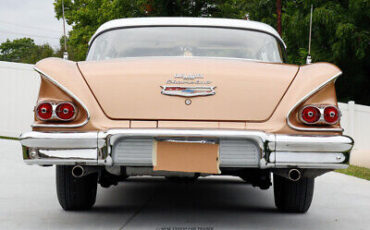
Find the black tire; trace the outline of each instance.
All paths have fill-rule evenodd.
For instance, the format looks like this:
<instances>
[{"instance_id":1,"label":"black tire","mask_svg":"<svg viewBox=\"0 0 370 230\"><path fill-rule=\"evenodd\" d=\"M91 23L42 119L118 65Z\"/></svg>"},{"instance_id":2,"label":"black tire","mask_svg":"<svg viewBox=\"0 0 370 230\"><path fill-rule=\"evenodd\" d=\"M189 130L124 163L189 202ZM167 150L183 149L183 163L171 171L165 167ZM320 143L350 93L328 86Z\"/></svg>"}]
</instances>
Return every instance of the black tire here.
<instances>
[{"instance_id":1,"label":"black tire","mask_svg":"<svg viewBox=\"0 0 370 230\"><path fill-rule=\"evenodd\" d=\"M94 204L96 199L97 187L98 174L96 173L85 176L81 178L77 178L73 177L71 171L73 166L56 166L56 185L58 201L64 210L83 210L90 209Z\"/></svg>"},{"instance_id":2,"label":"black tire","mask_svg":"<svg viewBox=\"0 0 370 230\"><path fill-rule=\"evenodd\" d=\"M281 211L285 212L304 213L308 210L311 204L313 196L314 186L314 178L302 178L298 181L292 181L286 178L274 174L273 186L274 184L274 190L275 204L277 208Z\"/></svg>"}]
</instances>

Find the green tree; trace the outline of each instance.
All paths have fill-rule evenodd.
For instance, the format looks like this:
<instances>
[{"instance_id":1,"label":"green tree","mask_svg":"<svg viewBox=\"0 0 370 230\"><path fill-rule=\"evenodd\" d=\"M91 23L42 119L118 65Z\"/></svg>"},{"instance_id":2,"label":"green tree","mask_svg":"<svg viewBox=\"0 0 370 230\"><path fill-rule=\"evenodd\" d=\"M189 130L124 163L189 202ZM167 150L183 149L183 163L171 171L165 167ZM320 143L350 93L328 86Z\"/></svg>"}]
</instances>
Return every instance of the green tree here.
<instances>
[{"instance_id":1,"label":"green tree","mask_svg":"<svg viewBox=\"0 0 370 230\"><path fill-rule=\"evenodd\" d=\"M343 101L354 100L358 103L370 105L370 93L366 93L370 90L369 60L368 55L370 52L369 48L370 38L369 26L370 18L370 0L343 0L339 1L329 0L296 0L294 1L283 1L282 26L282 36L287 45L288 62L296 64L304 64L307 55L309 24L310 8L312 3L314 7L313 14L312 43L311 54L314 62L328 62L333 63L340 67L343 71L343 75L337 82L337 92L339 100ZM252 20L262 21L275 27L276 23L276 16L274 7L275 0L252 0L245 3L245 8L249 13Z\"/></svg>"},{"instance_id":2,"label":"green tree","mask_svg":"<svg viewBox=\"0 0 370 230\"><path fill-rule=\"evenodd\" d=\"M18 62L23 63L28 63L33 64L40 60L44 58L49 57L54 55L54 51L48 44L40 45L36 45L33 39L29 38L22 38L20 39L16 39L12 41L8 39L4 42L0 44L0 61Z\"/></svg>"},{"instance_id":3,"label":"green tree","mask_svg":"<svg viewBox=\"0 0 370 230\"><path fill-rule=\"evenodd\" d=\"M64 0L66 22L72 26L72 30L69 35L68 45L74 49L74 60L84 60L87 52L87 43L98 27L107 21L119 18L135 17L158 16L191 16L195 17L199 16L216 17L243 18L243 12L239 6L239 1L235 0L172 0L138 0L136 1L128 0ZM62 16L62 0L55 0L54 4L55 8L56 16L59 20Z\"/></svg>"}]
</instances>

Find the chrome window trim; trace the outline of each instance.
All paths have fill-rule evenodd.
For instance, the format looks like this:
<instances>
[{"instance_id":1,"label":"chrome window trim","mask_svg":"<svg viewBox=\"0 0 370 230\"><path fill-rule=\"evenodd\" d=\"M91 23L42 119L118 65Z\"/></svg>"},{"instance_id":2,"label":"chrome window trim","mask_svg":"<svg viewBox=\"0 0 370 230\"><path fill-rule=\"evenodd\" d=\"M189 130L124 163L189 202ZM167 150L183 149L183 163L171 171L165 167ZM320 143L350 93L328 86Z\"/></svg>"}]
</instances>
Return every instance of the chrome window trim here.
<instances>
[{"instance_id":1,"label":"chrome window trim","mask_svg":"<svg viewBox=\"0 0 370 230\"><path fill-rule=\"evenodd\" d=\"M237 29L252 30L266 33L278 39L278 40L283 46L286 50L287 46L280 36L274 28L264 23L256 21L236 19L214 18L178 17L141 17L137 18L123 18L119 19L111 20L105 23L99 27L89 40L88 44L89 48L97 36L105 32L111 30L124 28L147 27L177 27L175 26L184 27L216 27L233 29Z\"/></svg>"},{"instance_id":2,"label":"chrome window trim","mask_svg":"<svg viewBox=\"0 0 370 230\"><path fill-rule=\"evenodd\" d=\"M87 123L90 119L90 113L89 111L83 102L69 90L57 81L36 67L34 67L34 70L40 74L40 76L44 78L49 81L56 86L65 93L79 103L86 112L86 118L83 122L76 124L35 124L35 123L30 126L34 127L41 127L60 128L74 128L81 127L87 124Z\"/></svg>"},{"instance_id":3,"label":"chrome window trim","mask_svg":"<svg viewBox=\"0 0 370 230\"><path fill-rule=\"evenodd\" d=\"M342 73L343 72L339 72L324 82L319 85L318 87L311 91L299 100L289 111L286 117L286 120L289 127L295 130L300 131L307 131L324 132L328 132L326 131L333 132L342 132L343 130L343 128L316 128L309 127L305 128L301 127L298 127L292 124L289 119L292 112L305 101L311 97L311 96L319 91L327 85L333 81L335 81Z\"/></svg>"},{"instance_id":4,"label":"chrome window trim","mask_svg":"<svg viewBox=\"0 0 370 230\"><path fill-rule=\"evenodd\" d=\"M271 64L281 64L285 62L269 62L256 59L241 58L231 57L221 57L203 56L148 56L144 58L149 59L149 58L154 59L178 59L214 59L236 61L243 61L264 63ZM128 60L126 59L133 60L138 60L143 58L141 57L120 57L113 60ZM86 60L84 61L88 61L90 60Z\"/></svg>"}]
</instances>

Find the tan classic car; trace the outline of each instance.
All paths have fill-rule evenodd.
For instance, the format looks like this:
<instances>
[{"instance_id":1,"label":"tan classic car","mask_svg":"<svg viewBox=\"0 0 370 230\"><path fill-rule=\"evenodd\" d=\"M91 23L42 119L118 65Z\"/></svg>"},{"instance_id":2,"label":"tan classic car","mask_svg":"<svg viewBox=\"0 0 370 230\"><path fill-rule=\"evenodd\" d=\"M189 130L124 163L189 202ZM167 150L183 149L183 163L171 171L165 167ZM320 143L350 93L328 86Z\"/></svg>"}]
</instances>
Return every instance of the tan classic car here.
<instances>
[{"instance_id":1,"label":"tan classic car","mask_svg":"<svg viewBox=\"0 0 370 230\"><path fill-rule=\"evenodd\" d=\"M136 18L109 21L101 26L91 38L86 61L74 62L57 58L47 58L37 63L35 69L41 76L41 86L35 112L33 131L22 134L23 157L26 164L56 165L57 195L64 210L89 209L95 203L97 184L107 187L132 176L148 175L180 180L196 180L198 176L219 175L229 175L238 176L246 182L263 189L269 188L273 177L275 203L278 210L290 212L306 212L312 201L315 177L332 170L347 167L353 140L349 137L342 135L343 130L340 125L341 113L338 108L334 82L342 73L336 66L326 63L318 63L300 66L285 63L286 55L285 43L273 28L265 24L247 20L196 18Z\"/></svg>"}]
</instances>

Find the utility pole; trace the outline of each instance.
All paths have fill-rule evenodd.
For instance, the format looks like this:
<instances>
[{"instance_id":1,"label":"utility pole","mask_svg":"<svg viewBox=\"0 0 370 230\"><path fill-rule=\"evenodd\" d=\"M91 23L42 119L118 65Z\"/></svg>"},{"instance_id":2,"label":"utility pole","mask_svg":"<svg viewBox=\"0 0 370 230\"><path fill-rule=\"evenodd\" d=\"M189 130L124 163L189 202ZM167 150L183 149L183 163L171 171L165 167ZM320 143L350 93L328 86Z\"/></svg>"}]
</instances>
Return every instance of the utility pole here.
<instances>
[{"instance_id":1,"label":"utility pole","mask_svg":"<svg viewBox=\"0 0 370 230\"><path fill-rule=\"evenodd\" d=\"M69 60L68 59L67 44L66 28L65 23L64 5L64 0L62 0L62 9L63 19L63 23L64 39L64 46L63 59Z\"/></svg>"},{"instance_id":2,"label":"utility pole","mask_svg":"<svg viewBox=\"0 0 370 230\"><path fill-rule=\"evenodd\" d=\"M280 36L281 36L282 32L281 20L282 4L281 0L277 0L276 3L277 20L277 29Z\"/></svg>"}]
</instances>

